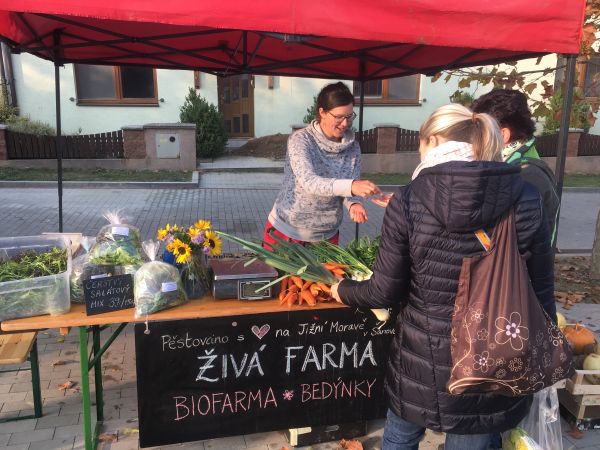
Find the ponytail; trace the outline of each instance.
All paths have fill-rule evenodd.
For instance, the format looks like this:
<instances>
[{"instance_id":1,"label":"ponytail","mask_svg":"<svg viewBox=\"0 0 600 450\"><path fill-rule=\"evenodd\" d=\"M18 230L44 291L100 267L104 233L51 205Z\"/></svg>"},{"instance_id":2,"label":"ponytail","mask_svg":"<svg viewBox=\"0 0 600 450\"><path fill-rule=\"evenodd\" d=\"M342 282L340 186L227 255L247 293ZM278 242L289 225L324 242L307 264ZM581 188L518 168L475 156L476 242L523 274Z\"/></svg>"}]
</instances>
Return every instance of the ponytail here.
<instances>
[{"instance_id":1,"label":"ponytail","mask_svg":"<svg viewBox=\"0 0 600 450\"><path fill-rule=\"evenodd\" d=\"M426 140L435 135L442 137L447 140L452 141L466 142L472 144L475 160L494 161L502 161L501 151L503 146L502 136L498 124L490 115L483 113L473 113L467 108L459 104L449 104L437 108L423 124L420 129L420 140Z\"/></svg>"}]
</instances>

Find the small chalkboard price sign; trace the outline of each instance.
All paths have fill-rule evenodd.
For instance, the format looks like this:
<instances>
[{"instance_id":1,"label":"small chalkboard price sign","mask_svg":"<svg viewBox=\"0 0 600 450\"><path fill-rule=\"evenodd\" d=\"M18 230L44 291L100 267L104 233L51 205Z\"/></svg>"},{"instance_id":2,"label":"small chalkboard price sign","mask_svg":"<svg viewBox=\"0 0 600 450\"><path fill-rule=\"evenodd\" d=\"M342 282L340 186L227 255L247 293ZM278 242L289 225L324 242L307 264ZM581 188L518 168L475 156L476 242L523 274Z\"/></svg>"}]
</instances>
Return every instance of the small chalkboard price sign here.
<instances>
[{"instance_id":1,"label":"small chalkboard price sign","mask_svg":"<svg viewBox=\"0 0 600 450\"><path fill-rule=\"evenodd\" d=\"M93 315L107 312L120 310L134 307L134 303L133 278L131 274L101 277L97 275L92 278L83 281L83 286L86 305L86 311L87 315Z\"/></svg>"},{"instance_id":2,"label":"small chalkboard price sign","mask_svg":"<svg viewBox=\"0 0 600 450\"><path fill-rule=\"evenodd\" d=\"M350 308L322 310L283 312L190 320L155 322L150 324L149 334L144 334L145 324L136 324L135 329L140 447L156 446L242 434L311 426L339 424L385 417L386 406L383 391L383 382L388 356L388 348L394 333L394 320L381 324L369 310L363 312Z\"/></svg>"}]
</instances>

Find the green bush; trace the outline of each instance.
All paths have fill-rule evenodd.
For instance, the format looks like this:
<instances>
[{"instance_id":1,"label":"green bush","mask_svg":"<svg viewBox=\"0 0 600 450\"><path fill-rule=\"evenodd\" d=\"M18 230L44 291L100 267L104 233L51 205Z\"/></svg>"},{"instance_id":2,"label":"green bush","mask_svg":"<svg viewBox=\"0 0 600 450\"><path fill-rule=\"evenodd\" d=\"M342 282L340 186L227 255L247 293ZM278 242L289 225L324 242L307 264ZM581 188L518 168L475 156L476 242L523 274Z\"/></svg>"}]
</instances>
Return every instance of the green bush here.
<instances>
[{"instance_id":1,"label":"green bush","mask_svg":"<svg viewBox=\"0 0 600 450\"><path fill-rule=\"evenodd\" d=\"M9 118L6 123L9 129L16 132L38 135L55 135L56 133L54 128L48 124L37 120L32 120L28 117L14 116Z\"/></svg>"},{"instance_id":2,"label":"green bush","mask_svg":"<svg viewBox=\"0 0 600 450\"><path fill-rule=\"evenodd\" d=\"M587 132L591 126L590 119L594 119L590 103L587 101L583 92L580 88L575 88L573 92L573 97L572 108L570 118L569 128L573 128L582 129ZM548 112L543 116L544 122L543 134L551 134L556 133L560 126L560 121L562 112L563 100L562 90L559 88L550 99L548 106Z\"/></svg>"},{"instance_id":3,"label":"green bush","mask_svg":"<svg viewBox=\"0 0 600 450\"><path fill-rule=\"evenodd\" d=\"M312 120L315 120L317 112L317 98L315 95L313 98L313 104L306 110L306 114L303 119L303 123L308 124L312 122Z\"/></svg>"},{"instance_id":4,"label":"green bush","mask_svg":"<svg viewBox=\"0 0 600 450\"><path fill-rule=\"evenodd\" d=\"M227 140L227 134L225 130L223 116L218 110L216 106L207 102L204 98L198 95L195 89L190 88L184 104L180 109L180 121L183 123L192 123L196 124L196 153L197 157L214 157L223 153Z\"/></svg>"},{"instance_id":5,"label":"green bush","mask_svg":"<svg viewBox=\"0 0 600 450\"><path fill-rule=\"evenodd\" d=\"M13 107L4 104L0 104L0 123L5 125L10 118L17 116L17 109Z\"/></svg>"},{"instance_id":6,"label":"green bush","mask_svg":"<svg viewBox=\"0 0 600 450\"><path fill-rule=\"evenodd\" d=\"M16 108L6 105L0 105L0 123L7 125L10 130L17 132L39 135L56 135L54 128L48 124L38 121L32 120L27 116L19 116Z\"/></svg>"}]
</instances>

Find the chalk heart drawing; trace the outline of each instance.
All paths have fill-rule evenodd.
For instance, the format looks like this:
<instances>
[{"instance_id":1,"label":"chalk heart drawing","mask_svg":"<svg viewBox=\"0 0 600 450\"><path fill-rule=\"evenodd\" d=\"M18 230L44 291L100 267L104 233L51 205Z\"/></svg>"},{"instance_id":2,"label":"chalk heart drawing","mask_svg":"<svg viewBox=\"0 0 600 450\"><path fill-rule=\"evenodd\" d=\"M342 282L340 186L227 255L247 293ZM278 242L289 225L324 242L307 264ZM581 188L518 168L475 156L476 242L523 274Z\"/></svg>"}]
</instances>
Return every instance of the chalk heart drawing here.
<instances>
[{"instance_id":1,"label":"chalk heart drawing","mask_svg":"<svg viewBox=\"0 0 600 450\"><path fill-rule=\"evenodd\" d=\"M256 326L258 325L252 325L251 330L256 337L260 339L261 339L268 333L270 329L270 325L269 324L265 324L260 327Z\"/></svg>"}]
</instances>

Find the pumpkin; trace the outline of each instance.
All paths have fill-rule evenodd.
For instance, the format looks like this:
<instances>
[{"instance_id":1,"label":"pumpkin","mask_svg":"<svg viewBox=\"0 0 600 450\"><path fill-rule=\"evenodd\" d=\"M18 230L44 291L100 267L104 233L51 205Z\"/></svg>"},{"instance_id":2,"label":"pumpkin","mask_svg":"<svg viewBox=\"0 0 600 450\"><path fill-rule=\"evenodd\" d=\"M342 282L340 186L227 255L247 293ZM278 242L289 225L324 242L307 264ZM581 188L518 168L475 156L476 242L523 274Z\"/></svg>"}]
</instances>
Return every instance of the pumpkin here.
<instances>
[{"instance_id":1,"label":"pumpkin","mask_svg":"<svg viewBox=\"0 0 600 450\"><path fill-rule=\"evenodd\" d=\"M583 354L594 346L596 341L594 333L580 323L576 323L578 324L565 326L562 331L572 348L574 354Z\"/></svg>"},{"instance_id":2,"label":"pumpkin","mask_svg":"<svg viewBox=\"0 0 600 450\"><path fill-rule=\"evenodd\" d=\"M593 384L600 384L600 359L600 355L594 353L590 353L585 359L583 363L583 370L594 370L599 371L599 374L586 374L585 376L586 380Z\"/></svg>"}]
</instances>

